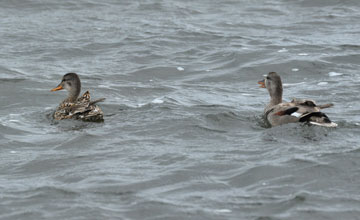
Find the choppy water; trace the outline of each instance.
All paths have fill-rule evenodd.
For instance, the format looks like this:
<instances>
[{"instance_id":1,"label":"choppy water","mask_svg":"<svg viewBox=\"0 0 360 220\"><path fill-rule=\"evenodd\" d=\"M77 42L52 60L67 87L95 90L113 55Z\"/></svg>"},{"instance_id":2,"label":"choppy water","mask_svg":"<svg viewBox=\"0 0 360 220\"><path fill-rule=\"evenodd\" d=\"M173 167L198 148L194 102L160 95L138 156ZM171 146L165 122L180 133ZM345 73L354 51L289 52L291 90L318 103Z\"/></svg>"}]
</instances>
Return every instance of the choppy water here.
<instances>
[{"instance_id":1,"label":"choppy water","mask_svg":"<svg viewBox=\"0 0 360 220\"><path fill-rule=\"evenodd\" d=\"M39 0L18 1L4 0L0 4L0 219L349 219L360 219L360 96L359 54L360 48L360 2L356 0L315 0L167 1L146 0L142 1L43 1ZM334 129L302 126L293 124L269 129L263 126L261 115L268 98L267 91L258 88L257 81L270 71L279 71L285 84L284 97L289 100L294 97L315 99L319 103L333 102L336 106L325 111L340 127ZM52 93L48 91L58 84L63 74L73 71L80 75L84 90L90 90L93 98L107 97L101 106L105 114L105 123L88 123L73 121L54 122L49 116L66 94L62 92Z\"/></svg>"}]
</instances>

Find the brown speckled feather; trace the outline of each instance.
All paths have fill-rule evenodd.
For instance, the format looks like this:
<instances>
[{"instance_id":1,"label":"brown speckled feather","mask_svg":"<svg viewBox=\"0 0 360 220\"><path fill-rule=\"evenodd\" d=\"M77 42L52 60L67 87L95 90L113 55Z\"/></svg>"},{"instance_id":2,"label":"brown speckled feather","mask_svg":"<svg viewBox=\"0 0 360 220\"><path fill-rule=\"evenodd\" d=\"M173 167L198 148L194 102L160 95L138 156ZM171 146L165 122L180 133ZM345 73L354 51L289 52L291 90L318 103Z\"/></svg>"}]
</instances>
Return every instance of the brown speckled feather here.
<instances>
[{"instance_id":1,"label":"brown speckled feather","mask_svg":"<svg viewBox=\"0 0 360 220\"><path fill-rule=\"evenodd\" d=\"M54 118L57 120L68 119L72 118L73 119L80 119L86 121L103 121L103 112L100 108L100 107L95 104L97 102L102 101L105 99L96 100L96 102L91 102L90 99L90 94L87 90L81 97L77 99L75 103L67 102L66 100L59 105L56 110L54 114Z\"/></svg>"}]
</instances>

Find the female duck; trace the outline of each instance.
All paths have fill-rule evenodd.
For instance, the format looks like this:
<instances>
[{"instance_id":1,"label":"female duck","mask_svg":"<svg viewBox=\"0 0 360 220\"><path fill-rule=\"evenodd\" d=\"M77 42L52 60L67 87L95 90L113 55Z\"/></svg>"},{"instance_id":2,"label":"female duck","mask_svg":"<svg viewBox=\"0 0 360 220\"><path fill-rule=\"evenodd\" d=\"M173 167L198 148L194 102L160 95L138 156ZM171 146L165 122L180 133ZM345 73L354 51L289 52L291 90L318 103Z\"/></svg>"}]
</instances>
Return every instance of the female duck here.
<instances>
[{"instance_id":1,"label":"female duck","mask_svg":"<svg viewBox=\"0 0 360 220\"><path fill-rule=\"evenodd\" d=\"M282 102L282 95L283 91L281 77L275 72L270 72L265 78L264 80L258 82L261 88L267 88L270 95L270 102L265 108L264 112L264 116L268 123L272 126L276 126L289 123L304 122L315 125L323 126L328 127L335 127L338 125L332 122L324 113L320 112L321 109L326 108L333 106L332 104L317 105L314 100L306 99L294 99L290 102Z\"/></svg>"},{"instance_id":2,"label":"female duck","mask_svg":"<svg viewBox=\"0 0 360 220\"><path fill-rule=\"evenodd\" d=\"M79 99L78 97L80 93L81 89L81 83L79 78L76 73L68 73L63 76L61 83L55 88L50 91L55 91L65 89L68 91L68 97L63 101L60 104L57 108L53 116L55 120L70 119L68 118L78 119L86 121L94 121L96 122L103 121L103 112L100 107L95 104L106 99L104 98L93 101L90 101L90 94L87 90Z\"/></svg>"}]
</instances>

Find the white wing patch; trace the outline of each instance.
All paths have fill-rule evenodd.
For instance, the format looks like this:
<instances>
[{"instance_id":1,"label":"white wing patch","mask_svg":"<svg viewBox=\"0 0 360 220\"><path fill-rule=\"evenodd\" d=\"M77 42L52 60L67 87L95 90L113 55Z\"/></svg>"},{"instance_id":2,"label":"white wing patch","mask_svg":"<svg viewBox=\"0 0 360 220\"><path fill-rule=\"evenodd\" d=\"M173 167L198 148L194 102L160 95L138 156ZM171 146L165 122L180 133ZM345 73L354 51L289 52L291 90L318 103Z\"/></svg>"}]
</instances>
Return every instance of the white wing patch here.
<instances>
[{"instance_id":1,"label":"white wing patch","mask_svg":"<svg viewBox=\"0 0 360 220\"><path fill-rule=\"evenodd\" d=\"M300 118L299 117L303 114L297 113L299 112L295 112L290 115Z\"/></svg>"}]
</instances>

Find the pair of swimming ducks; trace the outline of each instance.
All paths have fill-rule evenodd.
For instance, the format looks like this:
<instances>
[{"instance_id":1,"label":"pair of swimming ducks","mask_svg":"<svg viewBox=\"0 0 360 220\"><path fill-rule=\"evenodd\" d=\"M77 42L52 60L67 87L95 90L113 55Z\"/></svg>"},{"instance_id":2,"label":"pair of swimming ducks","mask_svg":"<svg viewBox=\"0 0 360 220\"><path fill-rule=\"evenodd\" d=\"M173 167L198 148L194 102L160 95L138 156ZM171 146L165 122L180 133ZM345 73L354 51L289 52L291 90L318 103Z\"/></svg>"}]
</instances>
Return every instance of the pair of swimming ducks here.
<instances>
[{"instance_id":1,"label":"pair of swimming ducks","mask_svg":"<svg viewBox=\"0 0 360 220\"><path fill-rule=\"evenodd\" d=\"M327 127L335 127L338 125L331 121L326 114L322 113L321 109L327 108L333 106L332 104L317 105L314 100L306 99L294 99L290 102L282 102L282 95L283 91L281 77L275 72L270 72L265 78L264 80L258 82L261 88L267 88L270 95L270 103L265 108L264 113L264 117L270 126L278 126L283 124L300 122ZM87 91L79 98L81 87L80 79L76 73L68 73L63 76L61 83L55 88L50 91L55 91L65 89L68 91L68 96L57 108L54 114L54 119L59 120L72 118L87 121L103 121L103 112L96 103L103 101L104 98L93 101L90 101L90 93Z\"/></svg>"}]
</instances>

